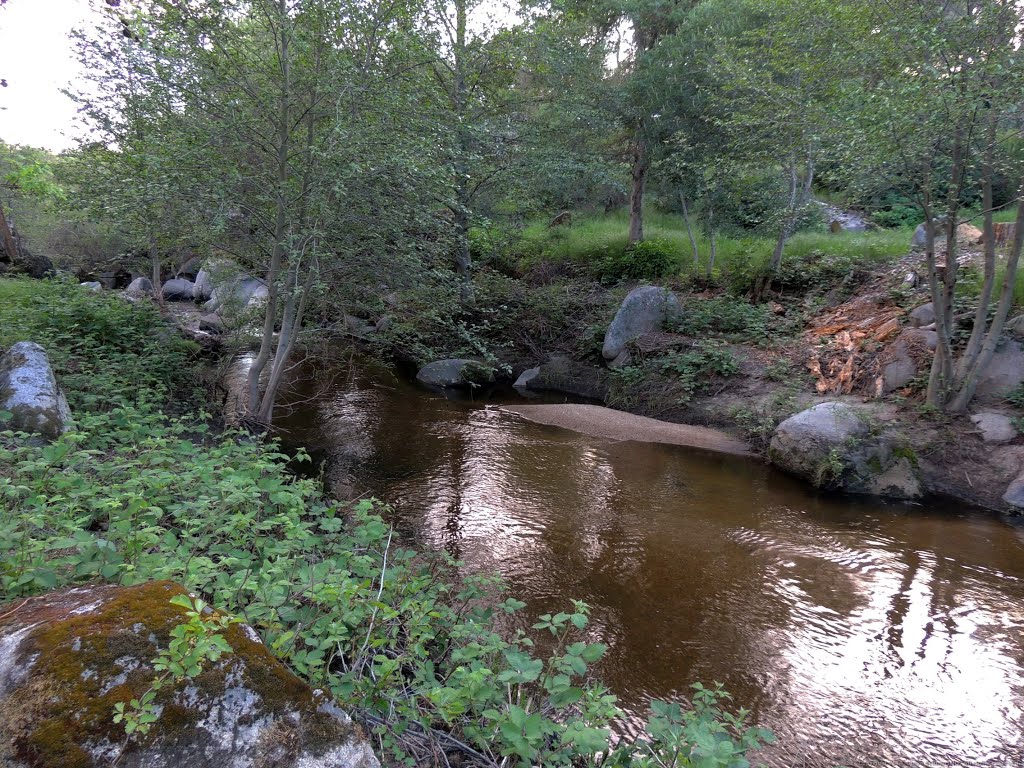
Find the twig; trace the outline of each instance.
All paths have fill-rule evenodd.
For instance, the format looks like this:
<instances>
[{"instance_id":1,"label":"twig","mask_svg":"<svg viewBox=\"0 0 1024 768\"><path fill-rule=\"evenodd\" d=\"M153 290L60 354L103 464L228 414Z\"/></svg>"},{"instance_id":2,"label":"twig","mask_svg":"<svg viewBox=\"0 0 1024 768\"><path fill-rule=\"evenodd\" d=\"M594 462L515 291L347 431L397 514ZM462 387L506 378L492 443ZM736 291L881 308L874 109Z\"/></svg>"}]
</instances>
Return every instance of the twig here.
<instances>
[{"instance_id":1,"label":"twig","mask_svg":"<svg viewBox=\"0 0 1024 768\"><path fill-rule=\"evenodd\" d=\"M34 597L29 597L22 601L23 602L10 611L0 616L0 621L2 621L15 613L23 607L29 602L34 599L37 599Z\"/></svg>"}]
</instances>

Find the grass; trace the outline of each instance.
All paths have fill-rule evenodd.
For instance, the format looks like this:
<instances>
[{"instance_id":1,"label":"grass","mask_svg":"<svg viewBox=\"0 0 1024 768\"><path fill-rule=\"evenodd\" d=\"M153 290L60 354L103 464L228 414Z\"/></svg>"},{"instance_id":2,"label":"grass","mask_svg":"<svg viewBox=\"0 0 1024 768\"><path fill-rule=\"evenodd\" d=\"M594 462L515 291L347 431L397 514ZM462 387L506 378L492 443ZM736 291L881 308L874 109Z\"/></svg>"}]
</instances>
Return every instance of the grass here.
<instances>
[{"instance_id":1,"label":"grass","mask_svg":"<svg viewBox=\"0 0 1024 768\"><path fill-rule=\"evenodd\" d=\"M569 227L548 228L546 220L530 224L522 232L523 240L519 250L525 267L542 260L558 263L566 262L588 266L606 257L623 253L627 249L628 212L622 210L606 215L578 216ZM787 243L783 260L804 260L821 253L841 260L875 262L898 258L907 252L912 230L908 228L865 232L844 232L836 234L811 230L797 233ZM750 270L766 264L776 244L772 237L756 236L744 237L720 236L716 238L717 253L716 271ZM693 274L693 254L690 240L680 215L650 212L645 217L645 239L661 241L675 254L679 277ZM705 272L710 256L710 241L701 232L696 232L699 256L698 272Z\"/></svg>"}]
</instances>

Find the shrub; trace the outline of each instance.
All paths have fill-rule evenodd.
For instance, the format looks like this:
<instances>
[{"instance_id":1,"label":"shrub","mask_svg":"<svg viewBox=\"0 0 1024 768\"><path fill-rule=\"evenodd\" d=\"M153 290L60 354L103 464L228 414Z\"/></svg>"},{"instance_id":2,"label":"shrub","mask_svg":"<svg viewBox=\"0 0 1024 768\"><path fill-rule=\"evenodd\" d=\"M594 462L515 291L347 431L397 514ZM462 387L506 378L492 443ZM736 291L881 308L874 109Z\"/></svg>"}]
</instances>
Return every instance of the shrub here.
<instances>
[{"instance_id":1,"label":"shrub","mask_svg":"<svg viewBox=\"0 0 1024 768\"><path fill-rule=\"evenodd\" d=\"M599 260L595 266L595 276L605 283L639 280L656 280L678 270L680 266L680 260L676 249L673 244L663 240L646 240L634 244L623 252L614 252Z\"/></svg>"}]
</instances>

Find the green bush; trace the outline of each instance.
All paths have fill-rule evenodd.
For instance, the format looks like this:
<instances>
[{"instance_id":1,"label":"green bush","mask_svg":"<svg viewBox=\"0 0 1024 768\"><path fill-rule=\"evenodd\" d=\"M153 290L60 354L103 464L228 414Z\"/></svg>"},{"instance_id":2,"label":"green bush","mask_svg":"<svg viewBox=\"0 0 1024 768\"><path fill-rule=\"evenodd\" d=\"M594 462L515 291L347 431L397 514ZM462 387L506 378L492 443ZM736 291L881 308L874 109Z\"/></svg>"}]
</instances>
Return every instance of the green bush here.
<instances>
[{"instance_id":1,"label":"green bush","mask_svg":"<svg viewBox=\"0 0 1024 768\"><path fill-rule=\"evenodd\" d=\"M678 271L681 265L677 252L673 244L664 240L646 240L634 244L622 252L611 253L598 261L594 268L595 276L604 283L614 283L623 281L656 280Z\"/></svg>"},{"instance_id":2,"label":"green bush","mask_svg":"<svg viewBox=\"0 0 1024 768\"><path fill-rule=\"evenodd\" d=\"M876 211L871 216L871 220L879 226L887 228L897 228L913 226L920 222L922 216L918 207L907 204L894 204L887 209Z\"/></svg>"}]
</instances>

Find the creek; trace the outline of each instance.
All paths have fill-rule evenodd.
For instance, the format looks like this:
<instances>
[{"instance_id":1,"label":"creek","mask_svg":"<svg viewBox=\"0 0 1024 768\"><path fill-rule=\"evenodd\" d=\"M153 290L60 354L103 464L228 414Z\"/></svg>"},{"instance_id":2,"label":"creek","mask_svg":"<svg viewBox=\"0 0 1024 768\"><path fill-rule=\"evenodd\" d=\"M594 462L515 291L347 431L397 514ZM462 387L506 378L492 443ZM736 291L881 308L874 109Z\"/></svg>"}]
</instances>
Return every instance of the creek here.
<instances>
[{"instance_id":1,"label":"creek","mask_svg":"<svg viewBox=\"0 0 1024 768\"><path fill-rule=\"evenodd\" d=\"M1024 524L948 502L896 505L873 499L825 496L757 461L678 447L598 439L526 421L497 407L503 402L524 402L510 392L476 400L445 399L365 363L297 368L274 424L286 445L303 446L326 463L326 483L383 499L392 506L399 531L422 547L450 553L472 570L498 570L531 616L565 609L573 597L593 607L588 640L606 643L610 650L595 670L632 718L625 728L640 728L649 699L688 695L690 683L720 681L779 740L755 759L772 767L1024 766Z\"/></svg>"}]
</instances>

